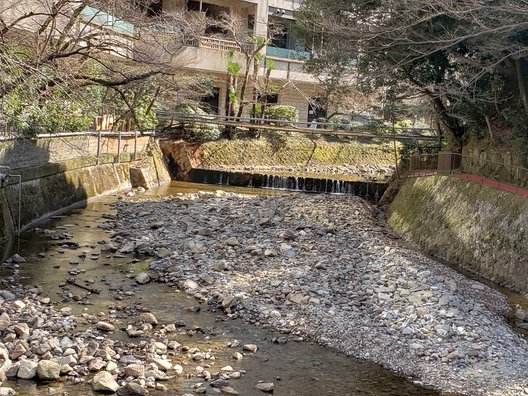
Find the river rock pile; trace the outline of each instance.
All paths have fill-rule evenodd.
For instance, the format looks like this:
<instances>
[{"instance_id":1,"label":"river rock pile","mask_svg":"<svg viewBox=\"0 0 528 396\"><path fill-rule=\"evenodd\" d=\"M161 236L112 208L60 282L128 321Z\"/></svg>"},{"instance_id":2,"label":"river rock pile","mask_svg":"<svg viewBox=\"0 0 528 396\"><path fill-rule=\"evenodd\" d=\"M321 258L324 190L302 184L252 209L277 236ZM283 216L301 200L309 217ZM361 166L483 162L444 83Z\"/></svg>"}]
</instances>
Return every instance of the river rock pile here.
<instances>
[{"instance_id":1,"label":"river rock pile","mask_svg":"<svg viewBox=\"0 0 528 396\"><path fill-rule=\"evenodd\" d=\"M56 309L50 304L50 298L42 297L40 288L24 286L15 286L12 290L0 289L0 331L2 336L0 344L0 381L4 382L8 377L27 380L34 379L47 382L55 381L62 377L74 383L90 381L94 390L107 393L117 392L118 395L144 395L148 393L147 389L165 390L167 388L159 381L165 381L183 372L183 368L178 364L172 364L170 357L183 348L180 344L167 339L167 334L175 330L175 325L160 326L158 330L148 333L156 337L151 342L143 341L136 344L125 344L111 339L106 333L115 331L115 326L97 316L86 315L76 316L70 306ZM13 389L8 387L0 387L0 395L8 395L16 393ZM143 317L138 318L142 322L157 320L152 314L145 313ZM90 323L94 325L81 332L76 330L79 323Z\"/></svg>"},{"instance_id":2,"label":"river rock pile","mask_svg":"<svg viewBox=\"0 0 528 396\"><path fill-rule=\"evenodd\" d=\"M154 278L184 290L213 309L221 309L231 316L239 316L256 325L272 327L299 339L310 339L357 357L373 361L426 385L447 392L456 392L469 395L521 395L528 391L528 343L506 324L504 314L508 307L503 295L407 248L388 229L376 208L356 197L310 196L243 196L220 192L191 194L154 201L118 202L116 218L104 227L115 229L111 248L123 252L137 252L157 257L150 265Z\"/></svg>"}]
</instances>

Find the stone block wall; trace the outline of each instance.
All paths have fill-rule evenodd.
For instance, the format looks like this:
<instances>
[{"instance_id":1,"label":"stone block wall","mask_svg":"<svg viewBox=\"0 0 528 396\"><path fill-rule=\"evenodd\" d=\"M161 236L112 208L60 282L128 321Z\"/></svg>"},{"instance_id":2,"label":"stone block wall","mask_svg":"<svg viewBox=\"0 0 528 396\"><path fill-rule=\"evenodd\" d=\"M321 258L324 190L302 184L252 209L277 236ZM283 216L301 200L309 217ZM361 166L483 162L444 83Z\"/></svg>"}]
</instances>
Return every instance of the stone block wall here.
<instances>
[{"instance_id":1,"label":"stone block wall","mask_svg":"<svg viewBox=\"0 0 528 396\"><path fill-rule=\"evenodd\" d=\"M528 293L528 268L526 259L528 254L528 197L511 193L452 177L431 177L412 179L406 181L390 206L388 214L389 225L406 239L414 243L422 250L432 255L461 266L516 291Z\"/></svg>"}]
</instances>

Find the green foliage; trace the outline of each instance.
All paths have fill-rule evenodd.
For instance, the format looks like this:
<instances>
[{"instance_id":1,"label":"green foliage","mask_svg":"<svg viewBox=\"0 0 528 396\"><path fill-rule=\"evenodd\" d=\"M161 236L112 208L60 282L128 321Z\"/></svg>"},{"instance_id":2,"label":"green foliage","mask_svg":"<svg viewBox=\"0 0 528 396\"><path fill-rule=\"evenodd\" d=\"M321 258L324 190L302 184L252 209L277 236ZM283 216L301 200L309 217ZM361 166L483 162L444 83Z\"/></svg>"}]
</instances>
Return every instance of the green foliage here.
<instances>
[{"instance_id":1,"label":"green foliage","mask_svg":"<svg viewBox=\"0 0 528 396\"><path fill-rule=\"evenodd\" d=\"M282 120L292 122L299 122L299 115L298 110L294 106L284 105L272 105L265 108L265 115L268 119L277 120Z\"/></svg>"},{"instance_id":2,"label":"green foliage","mask_svg":"<svg viewBox=\"0 0 528 396\"><path fill-rule=\"evenodd\" d=\"M196 122L190 122L186 123L182 123L178 128L178 135L182 138L189 141L202 142L207 141L216 140L220 137L221 133L218 125L212 123ZM180 105L175 109L177 112L189 115L196 115L207 118L207 113L203 110L196 106L186 105Z\"/></svg>"}]
</instances>

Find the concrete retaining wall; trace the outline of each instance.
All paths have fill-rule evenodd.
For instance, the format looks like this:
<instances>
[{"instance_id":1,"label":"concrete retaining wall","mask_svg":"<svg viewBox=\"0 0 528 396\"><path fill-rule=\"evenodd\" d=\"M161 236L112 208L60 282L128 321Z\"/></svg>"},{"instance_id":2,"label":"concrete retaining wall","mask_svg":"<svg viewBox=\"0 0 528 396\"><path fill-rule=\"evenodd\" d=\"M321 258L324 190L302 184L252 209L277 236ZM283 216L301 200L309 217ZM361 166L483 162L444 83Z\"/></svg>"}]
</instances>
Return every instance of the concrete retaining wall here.
<instances>
[{"instance_id":1,"label":"concrete retaining wall","mask_svg":"<svg viewBox=\"0 0 528 396\"><path fill-rule=\"evenodd\" d=\"M152 141L148 148L146 143L138 161L134 161L129 157L126 162L116 163L116 157L112 154L101 155L98 165L95 157L80 157L59 162L46 162L35 165L20 167L21 164L30 164L42 160L43 156L33 159L29 156L19 162L13 156L16 151L11 151L8 157L4 157L3 164L15 164L10 174L18 174L22 175L21 194L21 225L23 229L38 221L71 205L84 203L89 199L132 187L130 176L130 169L134 168L139 170L145 183L144 187L153 187L170 181L170 176L165 165L161 152L156 142ZM16 229L18 221L18 185L11 177L11 183L0 189L0 238L5 241L13 235Z\"/></svg>"},{"instance_id":2,"label":"concrete retaining wall","mask_svg":"<svg viewBox=\"0 0 528 396\"><path fill-rule=\"evenodd\" d=\"M390 206L388 216L389 225L406 239L416 244L422 250L432 255L457 264L516 291L528 293L528 198L452 177L436 177L412 179L406 181Z\"/></svg>"}]
</instances>

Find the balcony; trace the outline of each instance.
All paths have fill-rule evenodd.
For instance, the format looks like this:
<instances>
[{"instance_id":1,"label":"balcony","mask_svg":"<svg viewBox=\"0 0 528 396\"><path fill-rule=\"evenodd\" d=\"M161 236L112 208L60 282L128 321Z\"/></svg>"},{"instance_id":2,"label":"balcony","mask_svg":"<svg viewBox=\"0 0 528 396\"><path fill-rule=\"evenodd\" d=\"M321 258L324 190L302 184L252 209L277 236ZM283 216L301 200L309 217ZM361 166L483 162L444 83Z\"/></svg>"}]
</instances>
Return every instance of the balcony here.
<instances>
[{"instance_id":1,"label":"balcony","mask_svg":"<svg viewBox=\"0 0 528 396\"><path fill-rule=\"evenodd\" d=\"M303 61L308 60L311 56L309 52L303 51L299 51L290 49L267 46L266 50L266 54L268 57L285 59Z\"/></svg>"},{"instance_id":2,"label":"balcony","mask_svg":"<svg viewBox=\"0 0 528 396\"><path fill-rule=\"evenodd\" d=\"M240 47L235 41L229 40L213 37L199 36L201 37L196 38L186 41L186 45L202 48L206 48L219 50L226 51L232 50L239 51Z\"/></svg>"}]
</instances>

